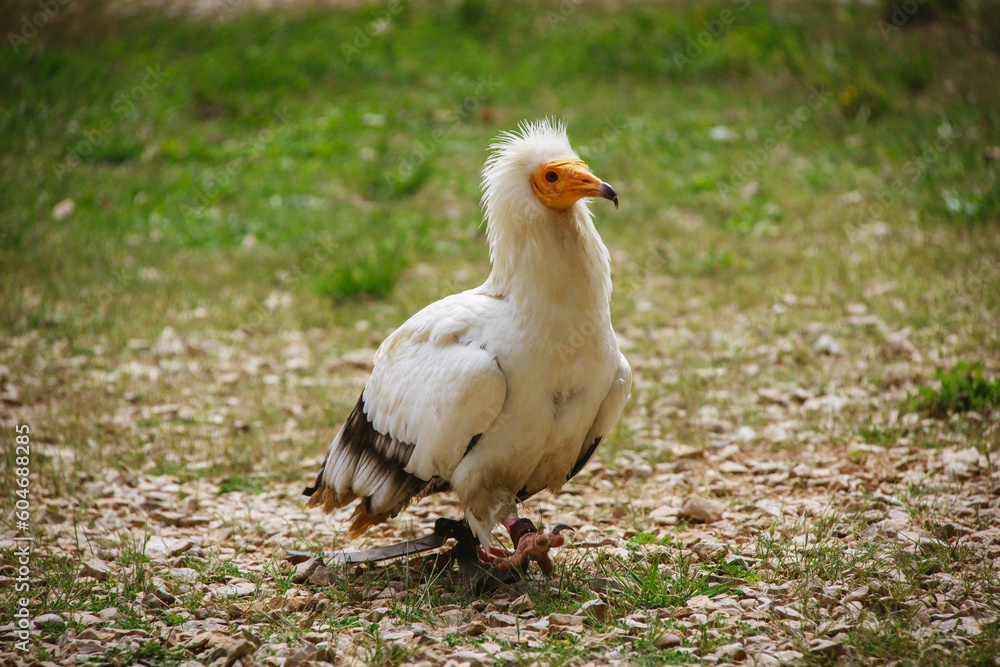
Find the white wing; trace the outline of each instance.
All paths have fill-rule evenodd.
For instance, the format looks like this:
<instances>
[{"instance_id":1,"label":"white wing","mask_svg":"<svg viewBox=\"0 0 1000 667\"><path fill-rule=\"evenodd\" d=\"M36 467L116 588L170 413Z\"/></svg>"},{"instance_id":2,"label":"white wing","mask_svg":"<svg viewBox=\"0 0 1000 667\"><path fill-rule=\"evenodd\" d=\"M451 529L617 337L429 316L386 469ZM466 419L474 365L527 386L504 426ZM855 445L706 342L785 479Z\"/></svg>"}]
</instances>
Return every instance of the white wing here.
<instances>
[{"instance_id":1,"label":"white wing","mask_svg":"<svg viewBox=\"0 0 1000 667\"><path fill-rule=\"evenodd\" d=\"M617 421L630 395L632 379L632 371L626 358L619 352L619 370L607 395L600 405L595 420L584 441L579 459L566 479L568 480L580 472L593 455L597 447Z\"/></svg>"},{"instance_id":2,"label":"white wing","mask_svg":"<svg viewBox=\"0 0 1000 667\"><path fill-rule=\"evenodd\" d=\"M490 427L503 407L508 385L494 355L477 338L480 323L489 317L488 309L497 302L488 297L466 293L446 298L420 311L383 342L377 353L373 372L351 417L334 440L310 496L309 506L322 505L329 510L346 504L358 497L366 498L356 513L351 534L361 533L368 526L396 513L431 483L445 485L474 440Z\"/></svg>"}]
</instances>

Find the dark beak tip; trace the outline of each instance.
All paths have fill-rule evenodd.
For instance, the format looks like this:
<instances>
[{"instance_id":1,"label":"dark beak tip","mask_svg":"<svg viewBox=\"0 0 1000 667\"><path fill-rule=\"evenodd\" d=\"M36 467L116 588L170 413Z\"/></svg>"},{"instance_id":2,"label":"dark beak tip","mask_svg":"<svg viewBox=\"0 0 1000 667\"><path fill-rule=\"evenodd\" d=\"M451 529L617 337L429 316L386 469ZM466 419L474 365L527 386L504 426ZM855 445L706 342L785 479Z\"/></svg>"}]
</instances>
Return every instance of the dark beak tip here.
<instances>
[{"instance_id":1,"label":"dark beak tip","mask_svg":"<svg viewBox=\"0 0 1000 667\"><path fill-rule=\"evenodd\" d=\"M605 182L601 182L599 188L601 194L605 199L612 200L617 210L619 205L617 193L612 186Z\"/></svg>"}]
</instances>

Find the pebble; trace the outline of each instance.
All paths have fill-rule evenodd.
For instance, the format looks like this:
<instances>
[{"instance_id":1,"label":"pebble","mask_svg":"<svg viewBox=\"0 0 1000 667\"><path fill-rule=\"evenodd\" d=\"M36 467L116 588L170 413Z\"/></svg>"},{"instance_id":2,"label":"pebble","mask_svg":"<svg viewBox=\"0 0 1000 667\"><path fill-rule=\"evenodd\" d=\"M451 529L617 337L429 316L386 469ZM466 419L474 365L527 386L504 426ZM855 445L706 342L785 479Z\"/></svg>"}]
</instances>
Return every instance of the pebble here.
<instances>
[{"instance_id":1,"label":"pebble","mask_svg":"<svg viewBox=\"0 0 1000 667\"><path fill-rule=\"evenodd\" d=\"M731 461L725 461L719 464L718 469L719 472L725 474L744 474L749 472L749 469L745 466L739 463Z\"/></svg>"},{"instance_id":2,"label":"pebble","mask_svg":"<svg viewBox=\"0 0 1000 667\"><path fill-rule=\"evenodd\" d=\"M82 564L78 577L87 577L95 579L99 581L106 581L111 573L110 565L106 561L99 559L91 559Z\"/></svg>"},{"instance_id":3,"label":"pebble","mask_svg":"<svg viewBox=\"0 0 1000 667\"><path fill-rule=\"evenodd\" d=\"M608 609L608 604L600 599L592 599L582 604L579 610L579 614L593 619L602 623L607 621Z\"/></svg>"},{"instance_id":4,"label":"pebble","mask_svg":"<svg viewBox=\"0 0 1000 667\"><path fill-rule=\"evenodd\" d=\"M68 198L57 203L52 210L52 216L55 220L60 221L74 214L76 206L74 199Z\"/></svg>"},{"instance_id":5,"label":"pebble","mask_svg":"<svg viewBox=\"0 0 1000 667\"><path fill-rule=\"evenodd\" d=\"M549 622L550 626L582 627L587 620L587 616L553 613L546 618Z\"/></svg>"},{"instance_id":6,"label":"pebble","mask_svg":"<svg viewBox=\"0 0 1000 667\"><path fill-rule=\"evenodd\" d=\"M687 518L705 523L713 523L721 520L726 507L717 501L715 501L695 495L686 498L678 514L681 518Z\"/></svg>"},{"instance_id":7,"label":"pebble","mask_svg":"<svg viewBox=\"0 0 1000 667\"><path fill-rule=\"evenodd\" d=\"M681 645L683 641L682 637L675 633L669 632L665 632L656 637L653 643L654 647L661 649L670 649Z\"/></svg>"},{"instance_id":8,"label":"pebble","mask_svg":"<svg viewBox=\"0 0 1000 667\"><path fill-rule=\"evenodd\" d=\"M843 355L843 349L838 341L828 334L821 334L813 344L813 348L817 353L835 356Z\"/></svg>"},{"instance_id":9,"label":"pebble","mask_svg":"<svg viewBox=\"0 0 1000 667\"><path fill-rule=\"evenodd\" d=\"M484 623L477 621L473 621L459 627L457 631L459 635L471 636L475 637L483 634L487 629Z\"/></svg>"},{"instance_id":10,"label":"pebble","mask_svg":"<svg viewBox=\"0 0 1000 667\"><path fill-rule=\"evenodd\" d=\"M61 615L53 613L48 613L37 616L34 620L34 626L40 629L65 622Z\"/></svg>"},{"instance_id":11,"label":"pebble","mask_svg":"<svg viewBox=\"0 0 1000 667\"><path fill-rule=\"evenodd\" d=\"M843 643L822 638L816 638L810 642L808 652L812 655L827 659L834 659L846 654L846 648Z\"/></svg>"},{"instance_id":12,"label":"pebble","mask_svg":"<svg viewBox=\"0 0 1000 667\"><path fill-rule=\"evenodd\" d=\"M118 617L119 611L117 607L108 607L101 610L96 615L103 621L109 621L113 620Z\"/></svg>"},{"instance_id":13,"label":"pebble","mask_svg":"<svg viewBox=\"0 0 1000 667\"><path fill-rule=\"evenodd\" d=\"M144 549L144 552L147 557L154 560L159 560L176 556L193 547L191 540L180 538L165 538L158 536L152 536L147 539Z\"/></svg>"},{"instance_id":14,"label":"pebble","mask_svg":"<svg viewBox=\"0 0 1000 667\"><path fill-rule=\"evenodd\" d=\"M210 595L214 598L218 599L223 598L237 598L249 596L257 590L257 585L253 583L239 583L231 585L225 585L210 591Z\"/></svg>"},{"instance_id":15,"label":"pebble","mask_svg":"<svg viewBox=\"0 0 1000 667\"><path fill-rule=\"evenodd\" d=\"M718 660L730 660L736 662L740 662L747 659L747 653L743 646L738 643L730 643L722 646L715 650L713 654Z\"/></svg>"},{"instance_id":16,"label":"pebble","mask_svg":"<svg viewBox=\"0 0 1000 667\"><path fill-rule=\"evenodd\" d=\"M322 563L321 559L317 558L311 558L296 565L292 573L291 578L292 583L300 584L310 579Z\"/></svg>"},{"instance_id":17,"label":"pebble","mask_svg":"<svg viewBox=\"0 0 1000 667\"><path fill-rule=\"evenodd\" d=\"M244 639L240 639L230 644L226 651L226 660L225 665L228 667L232 665L238 660L243 657L251 654L256 650L256 646L251 641Z\"/></svg>"}]
</instances>

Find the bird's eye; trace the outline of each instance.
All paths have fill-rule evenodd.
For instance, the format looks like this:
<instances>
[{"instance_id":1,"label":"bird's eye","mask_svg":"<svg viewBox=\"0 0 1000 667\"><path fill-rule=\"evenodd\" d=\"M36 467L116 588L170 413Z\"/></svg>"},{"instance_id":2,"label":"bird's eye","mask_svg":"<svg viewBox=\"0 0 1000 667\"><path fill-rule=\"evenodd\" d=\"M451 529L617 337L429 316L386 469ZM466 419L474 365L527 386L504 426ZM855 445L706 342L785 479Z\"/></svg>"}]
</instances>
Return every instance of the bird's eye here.
<instances>
[{"instance_id":1,"label":"bird's eye","mask_svg":"<svg viewBox=\"0 0 1000 667\"><path fill-rule=\"evenodd\" d=\"M558 179L558 174L554 171L547 171L544 177L547 182L551 183L555 183Z\"/></svg>"}]
</instances>

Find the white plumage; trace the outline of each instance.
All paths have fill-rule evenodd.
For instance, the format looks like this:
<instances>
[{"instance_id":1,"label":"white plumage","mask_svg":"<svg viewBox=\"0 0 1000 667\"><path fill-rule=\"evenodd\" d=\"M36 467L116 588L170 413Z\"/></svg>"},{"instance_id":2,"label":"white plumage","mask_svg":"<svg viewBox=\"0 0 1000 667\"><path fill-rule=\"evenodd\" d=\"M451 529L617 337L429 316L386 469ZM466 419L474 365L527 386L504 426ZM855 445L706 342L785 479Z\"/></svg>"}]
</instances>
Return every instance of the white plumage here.
<instances>
[{"instance_id":1,"label":"white plumage","mask_svg":"<svg viewBox=\"0 0 1000 667\"><path fill-rule=\"evenodd\" d=\"M455 493L478 540L487 545L495 525L516 519L516 503L545 488L555 491L580 470L620 415L631 388L631 369L619 349L610 316L611 278L608 252L594 226L585 197L618 198L611 187L593 176L571 148L564 126L544 121L521 125L518 133L503 133L493 145L483 173L483 201L493 271L482 286L441 300L421 309L383 342L375 356L374 370L353 413L333 441L308 503L330 511L360 498L350 531L353 536L399 512L416 496L449 489Z\"/></svg>"}]
</instances>

